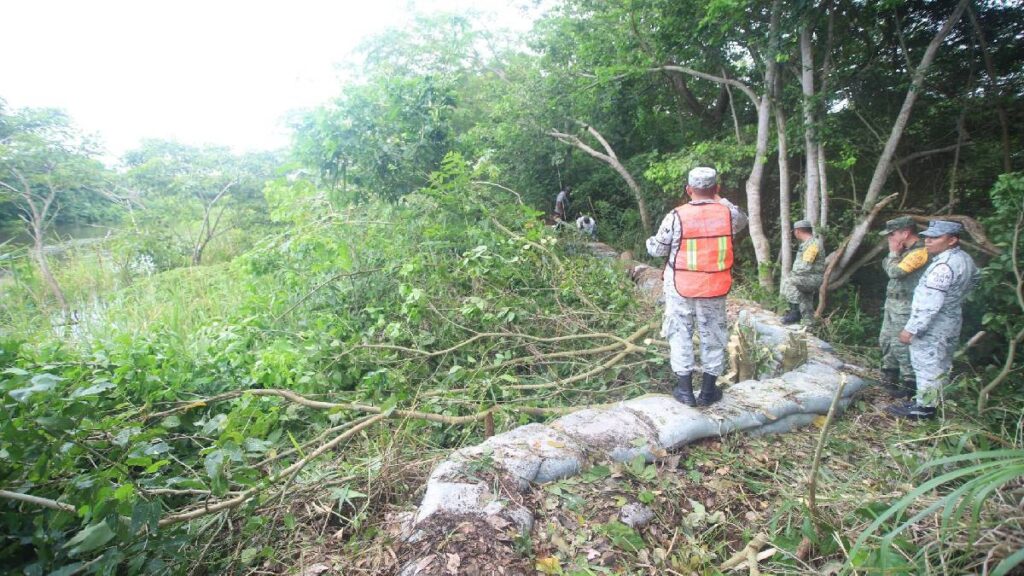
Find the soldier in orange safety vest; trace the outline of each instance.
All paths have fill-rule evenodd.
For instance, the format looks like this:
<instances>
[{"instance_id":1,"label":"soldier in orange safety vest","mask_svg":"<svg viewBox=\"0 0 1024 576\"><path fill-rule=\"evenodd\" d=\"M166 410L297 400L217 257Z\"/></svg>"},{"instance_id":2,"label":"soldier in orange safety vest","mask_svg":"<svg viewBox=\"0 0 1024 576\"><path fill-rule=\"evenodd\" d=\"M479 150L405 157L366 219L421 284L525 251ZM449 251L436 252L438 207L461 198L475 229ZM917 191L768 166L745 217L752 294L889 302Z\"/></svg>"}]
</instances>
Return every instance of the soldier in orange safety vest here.
<instances>
[{"instance_id":1,"label":"soldier in orange safety vest","mask_svg":"<svg viewBox=\"0 0 1024 576\"><path fill-rule=\"evenodd\" d=\"M677 380L673 392L674 399L689 406L707 406L721 399L722 395L716 383L723 369L728 332L726 313L726 295L732 286L733 235L744 228L747 222L747 216L728 200L720 197L716 170L706 167L698 167L689 172L686 190L692 200L676 208L665 217L657 233L645 242L650 256L668 256L664 275L665 314L661 333L670 343L670 363ZM695 397L693 386L694 369L693 332L695 328L699 336L701 360L703 372L699 397Z\"/></svg>"}]
</instances>

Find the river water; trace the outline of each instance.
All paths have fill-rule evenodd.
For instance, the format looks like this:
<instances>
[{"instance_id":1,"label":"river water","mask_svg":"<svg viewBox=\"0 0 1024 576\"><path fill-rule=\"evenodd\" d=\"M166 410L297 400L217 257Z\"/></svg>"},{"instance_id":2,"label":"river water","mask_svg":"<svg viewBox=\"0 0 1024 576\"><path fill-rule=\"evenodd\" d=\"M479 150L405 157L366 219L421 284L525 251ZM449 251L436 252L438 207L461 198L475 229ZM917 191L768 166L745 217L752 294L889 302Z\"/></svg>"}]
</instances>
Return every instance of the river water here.
<instances>
[{"instance_id":1,"label":"river water","mask_svg":"<svg viewBox=\"0 0 1024 576\"><path fill-rule=\"evenodd\" d=\"M72 247L86 245L104 238L113 233L113 229L108 226L72 224L52 226L46 237L46 254L53 255L61 253ZM0 227L0 260L6 255L32 245L32 239L25 227Z\"/></svg>"}]
</instances>

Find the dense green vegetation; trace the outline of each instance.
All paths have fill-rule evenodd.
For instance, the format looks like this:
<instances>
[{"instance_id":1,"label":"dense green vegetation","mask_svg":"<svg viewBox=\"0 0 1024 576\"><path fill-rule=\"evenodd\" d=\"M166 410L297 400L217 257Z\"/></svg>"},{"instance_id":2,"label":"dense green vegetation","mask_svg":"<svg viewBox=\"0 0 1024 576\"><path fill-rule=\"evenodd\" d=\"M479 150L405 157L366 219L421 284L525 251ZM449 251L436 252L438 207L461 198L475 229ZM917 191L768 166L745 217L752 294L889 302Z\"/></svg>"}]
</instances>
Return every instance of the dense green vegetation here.
<instances>
[{"instance_id":1,"label":"dense green vegetation","mask_svg":"<svg viewBox=\"0 0 1024 576\"><path fill-rule=\"evenodd\" d=\"M774 286L790 265L789 221L806 217L818 225L835 262L820 334L871 367L883 285L877 264L882 247L864 232L894 214L953 215L971 226L968 249L984 267L983 282L965 313L964 338L985 330L960 356L943 423L898 428L877 413L881 399L871 394L852 409L853 423L840 425L828 443L835 465L824 517L808 514L796 476L744 453L801 451L806 440L734 440L696 448L669 465L610 467L636 493L690 495L704 479L736 473L721 493L757 494L749 511L780 548L779 571L814 574L832 564L899 573L1005 571L1021 559L1021 357L1024 293L1019 245L1024 211L1022 71L1024 8L1000 2L793 3L564 0L519 38L465 16L435 16L367 41L358 57L358 80L342 87L336 100L294 115L292 150L240 155L225 149L149 140L106 169L95 145L60 111L0 107L0 228L26 230L32 242L0 244L0 566L24 574L289 572L323 559L351 573L395 570L385 515L409 505L436 455L520 423L657 389L667 374L656 332L660 313L637 299L621 269L592 257L576 234L542 225L557 189L571 185L575 212L596 215L600 239L636 254L664 211L678 201L684 173L698 163L719 168L727 195L752 214L751 235L743 235L737 294L775 305ZM594 564L586 547L539 539L519 544L522 557L555 558L537 569L563 573L711 571L753 534L721 519L746 511L730 496L716 510L676 509L688 549L674 551L666 538L606 522L586 533L618 551ZM547 490L556 504L576 510L603 473ZM61 224L103 225L111 233L94 242L63 242L52 233Z\"/></svg>"}]
</instances>

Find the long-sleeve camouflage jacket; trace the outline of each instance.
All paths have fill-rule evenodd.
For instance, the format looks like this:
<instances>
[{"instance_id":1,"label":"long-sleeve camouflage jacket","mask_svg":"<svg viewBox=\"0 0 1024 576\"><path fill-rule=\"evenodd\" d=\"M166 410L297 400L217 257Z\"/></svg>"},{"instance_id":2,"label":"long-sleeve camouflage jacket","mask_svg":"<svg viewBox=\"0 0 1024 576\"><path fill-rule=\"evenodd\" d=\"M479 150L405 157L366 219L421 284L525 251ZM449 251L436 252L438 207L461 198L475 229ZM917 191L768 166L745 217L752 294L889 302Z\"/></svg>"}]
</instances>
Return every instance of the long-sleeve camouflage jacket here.
<instances>
[{"instance_id":1,"label":"long-sleeve camouflage jacket","mask_svg":"<svg viewBox=\"0 0 1024 576\"><path fill-rule=\"evenodd\" d=\"M802 291L811 291L821 284L825 266L825 256L822 242L817 236L813 236L800 244L791 270L790 281Z\"/></svg>"},{"instance_id":2,"label":"long-sleeve camouflage jacket","mask_svg":"<svg viewBox=\"0 0 1024 576\"><path fill-rule=\"evenodd\" d=\"M886 291L885 308L891 312L901 314L910 314L914 291L925 271L929 260L923 241L919 239L910 248L898 253L890 253L883 261L883 268L889 279Z\"/></svg>"}]
</instances>

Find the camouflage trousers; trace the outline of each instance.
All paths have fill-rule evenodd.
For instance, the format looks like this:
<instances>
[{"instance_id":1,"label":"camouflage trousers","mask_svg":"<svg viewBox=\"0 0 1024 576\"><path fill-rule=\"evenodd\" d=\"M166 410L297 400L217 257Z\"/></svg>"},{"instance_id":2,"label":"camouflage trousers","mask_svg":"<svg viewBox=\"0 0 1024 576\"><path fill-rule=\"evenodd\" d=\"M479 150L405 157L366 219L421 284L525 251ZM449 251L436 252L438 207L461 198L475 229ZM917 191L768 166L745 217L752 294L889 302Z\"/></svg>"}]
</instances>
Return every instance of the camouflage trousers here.
<instances>
[{"instance_id":1,"label":"camouflage trousers","mask_svg":"<svg viewBox=\"0 0 1024 576\"><path fill-rule=\"evenodd\" d=\"M814 303L814 298L822 281L821 277L816 276L812 277L803 277L791 275L781 284L780 293L789 304L798 304L803 323L812 322L815 310Z\"/></svg>"},{"instance_id":2,"label":"camouflage trousers","mask_svg":"<svg viewBox=\"0 0 1024 576\"><path fill-rule=\"evenodd\" d=\"M917 393L916 400L919 405L934 407L940 398L943 387L948 383L949 375L961 328L961 317L937 316L925 330L915 335L909 347L911 359L917 382Z\"/></svg>"},{"instance_id":3,"label":"camouflage trousers","mask_svg":"<svg viewBox=\"0 0 1024 576\"><path fill-rule=\"evenodd\" d=\"M726 346L728 339L728 323L726 313L726 297L708 298L688 298L679 296L673 287L666 287L665 296L665 312L661 334L670 344L670 362L673 372L677 374L686 374L693 371L695 362L693 336L695 328L699 337L701 364L705 374L721 375L724 366Z\"/></svg>"},{"instance_id":4,"label":"camouflage trousers","mask_svg":"<svg viewBox=\"0 0 1024 576\"><path fill-rule=\"evenodd\" d=\"M915 378L910 355L909 345L903 344L899 341L899 336L910 317L909 311L905 313L897 312L884 308L883 313L883 320L879 336L879 343L882 354L882 369L887 370L899 370L903 380Z\"/></svg>"}]
</instances>

